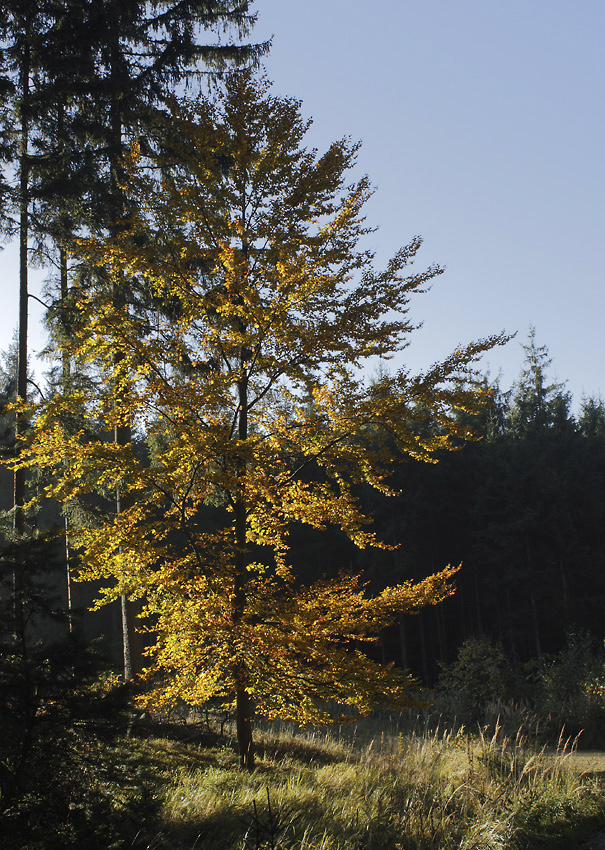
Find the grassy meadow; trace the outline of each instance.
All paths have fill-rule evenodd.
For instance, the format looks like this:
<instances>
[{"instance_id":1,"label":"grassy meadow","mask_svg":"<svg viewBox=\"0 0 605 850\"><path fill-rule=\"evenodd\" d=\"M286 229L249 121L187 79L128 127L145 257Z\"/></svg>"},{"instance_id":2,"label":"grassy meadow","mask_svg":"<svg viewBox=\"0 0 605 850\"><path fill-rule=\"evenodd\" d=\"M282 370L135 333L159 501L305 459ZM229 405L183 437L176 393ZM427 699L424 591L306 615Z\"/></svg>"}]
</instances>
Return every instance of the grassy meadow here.
<instances>
[{"instance_id":1,"label":"grassy meadow","mask_svg":"<svg viewBox=\"0 0 605 850\"><path fill-rule=\"evenodd\" d=\"M520 732L510 736L497 726L472 733L463 728L409 728L408 717L385 716L342 727L302 730L279 725L256 728L259 765L253 773L240 772L229 726L204 722L144 722L129 735L84 735L53 775L41 776L36 789L3 818L2 850L127 850L290 850L367 850L436 850L442 848L473 850L503 850L507 848L573 848L605 823L605 790L600 778L605 765L599 753L576 754L573 742L561 740L558 747L542 747L536 737Z\"/></svg>"}]
</instances>

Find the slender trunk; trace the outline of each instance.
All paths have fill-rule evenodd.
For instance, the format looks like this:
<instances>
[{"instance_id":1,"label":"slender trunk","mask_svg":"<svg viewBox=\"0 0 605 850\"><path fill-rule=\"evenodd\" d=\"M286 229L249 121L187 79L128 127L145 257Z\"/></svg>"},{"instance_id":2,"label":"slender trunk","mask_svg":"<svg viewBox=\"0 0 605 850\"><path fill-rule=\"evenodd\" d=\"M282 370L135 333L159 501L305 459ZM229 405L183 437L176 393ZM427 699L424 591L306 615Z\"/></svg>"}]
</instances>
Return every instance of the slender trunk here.
<instances>
[{"instance_id":1,"label":"slender trunk","mask_svg":"<svg viewBox=\"0 0 605 850\"><path fill-rule=\"evenodd\" d=\"M247 507L245 489L247 466L245 456L239 456L237 463L237 488L234 508L236 549L235 563L233 619L235 633L245 613L247 598L246 592L248 555L247 550ZM249 671L244 658L234 657L234 678L236 694L236 725L240 763L240 769L254 770L255 764L252 729L253 705L249 692ZM239 410L237 438L242 446L248 438L248 362L251 354L243 346L239 353L238 406ZM242 232L245 232L246 212L246 178L244 174L241 187L241 214ZM243 257L247 260L248 248L245 238L241 245ZM244 319L238 319L239 331L243 334L246 329Z\"/></svg>"},{"instance_id":2,"label":"slender trunk","mask_svg":"<svg viewBox=\"0 0 605 850\"><path fill-rule=\"evenodd\" d=\"M70 635L74 632L73 614L74 607L72 585L72 575L70 559L69 534L69 523L68 518L65 514L64 519L64 542L65 564L66 594L68 631Z\"/></svg>"},{"instance_id":3,"label":"slender trunk","mask_svg":"<svg viewBox=\"0 0 605 850\"><path fill-rule=\"evenodd\" d=\"M27 400L28 309L28 266L29 208L29 162L28 158L29 136L29 86L30 68L29 39L27 34L22 60L20 78L21 96L21 133L19 167L19 220L19 310L17 396L22 402ZM13 492L13 528L16 544L22 542L25 529L24 505L25 501L25 469L16 469L14 473ZM22 600L23 580L23 563L16 563L13 570L13 581L15 624L15 634L23 637L25 625ZM23 415L17 415L15 425L15 432L17 439L24 429ZM17 453L20 448L17 441Z\"/></svg>"},{"instance_id":4,"label":"slender trunk","mask_svg":"<svg viewBox=\"0 0 605 850\"><path fill-rule=\"evenodd\" d=\"M248 682L248 670L243 659L235 657L233 672L235 682L236 696L236 723L238 746L241 769L254 770L254 754L252 736L252 706L249 694L247 690ZM238 496L235 507L235 528L236 544L233 618L235 631L244 614L246 600L246 590L245 586L246 578L246 515L244 499Z\"/></svg>"},{"instance_id":5,"label":"slender trunk","mask_svg":"<svg viewBox=\"0 0 605 850\"><path fill-rule=\"evenodd\" d=\"M122 633L123 661L124 661L123 676L125 682L131 681L142 668L142 639L135 626L138 607L137 603L128 599L123 593L120 598ZM116 426L114 430L114 442L121 446L127 445L131 440L131 429ZM124 506L119 485L116 489L116 514L120 515Z\"/></svg>"},{"instance_id":6,"label":"slender trunk","mask_svg":"<svg viewBox=\"0 0 605 850\"><path fill-rule=\"evenodd\" d=\"M64 514L64 549L68 628L69 634L73 633L73 611L74 607L73 600L72 575L70 556L69 529L69 520L67 514ZM68 294L68 258L66 248L62 244L59 248L60 282L61 304L66 306ZM68 392L71 375L71 364L69 354L63 350L62 355L62 369L63 391ZM59 134L62 130L62 119L59 123Z\"/></svg>"},{"instance_id":7,"label":"slender trunk","mask_svg":"<svg viewBox=\"0 0 605 850\"><path fill-rule=\"evenodd\" d=\"M67 213L65 207L61 206L59 215L60 231L58 244L59 256L60 288L60 302L64 312L67 304L68 294L68 252L66 244L67 223ZM71 563L70 559L69 520L66 512L64 514L64 549L67 613L68 632L72 635L74 628L73 618L74 600ZM65 120L65 103L61 100L58 104L56 132L59 152L63 162L65 158L66 143ZM61 356L63 393L67 394L70 390L71 374L71 360L69 355L64 349ZM65 464L69 463L66 458Z\"/></svg>"},{"instance_id":8,"label":"slender trunk","mask_svg":"<svg viewBox=\"0 0 605 850\"><path fill-rule=\"evenodd\" d=\"M120 611L122 631L123 666L123 678L125 682L131 682L142 669L143 649L142 635L136 629L137 616L141 610L140 600L131 600L123 593L120 598ZM116 428L114 438L117 445L126 445L130 440L130 429ZM123 506L119 485L116 489L116 511L118 515L122 512ZM123 441L122 430L128 430L128 439Z\"/></svg>"},{"instance_id":9,"label":"slender trunk","mask_svg":"<svg viewBox=\"0 0 605 850\"><path fill-rule=\"evenodd\" d=\"M246 471L246 463L243 458L238 461L237 475L238 479L238 490L234 509L235 519L235 536L236 542L233 620L235 629L243 616L246 604L246 568L247 564L246 541L246 504L243 488ZM244 660L240 658L234 658L234 675L236 691L236 722L240 767L252 771L255 766L255 760L252 733L252 722L253 706L248 690L248 670ZM239 408L238 439L244 442L248 436L248 385L244 362L244 354L242 351L241 364L241 377L238 383Z\"/></svg>"},{"instance_id":10,"label":"slender trunk","mask_svg":"<svg viewBox=\"0 0 605 850\"><path fill-rule=\"evenodd\" d=\"M245 660L235 657L233 670L236 694L236 725L239 755L241 768L251 771L255 768L255 762L252 733L252 721L253 707L248 690L248 671ZM235 631L243 616L246 602L245 576L246 570L246 555L245 551L246 535L245 505L242 498L238 498L235 508L236 547L235 563L235 577L233 618Z\"/></svg>"},{"instance_id":11,"label":"slender trunk","mask_svg":"<svg viewBox=\"0 0 605 850\"><path fill-rule=\"evenodd\" d=\"M404 615L400 615L399 620L399 639L401 656L402 668L405 670L409 669L408 651L405 627Z\"/></svg>"},{"instance_id":12,"label":"slender trunk","mask_svg":"<svg viewBox=\"0 0 605 850\"><path fill-rule=\"evenodd\" d=\"M117 27L118 17L117 11L118 1L114 0L114 8L112 20L110 77L112 97L110 109L110 177L112 204L112 219L109 223L110 232L116 233L121 224L124 212L124 200L121 185L123 175L120 163L122 152L122 117L120 105L121 93L121 81L120 34ZM131 681L142 668L142 640L135 627L136 615L141 606L122 595L120 599L124 667L123 676L125 682ZM128 445L132 441L131 425L115 425L114 432L114 442L120 446ZM114 302L122 309L127 309L123 292L114 283ZM124 507L124 498L118 486L116 490L116 514L119 515ZM122 354L117 350L113 356L116 364L121 360Z\"/></svg>"},{"instance_id":13,"label":"slender trunk","mask_svg":"<svg viewBox=\"0 0 605 850\"><path fill-rule=\"evenodd\" d=\"M130 615L129 601L126 595L122 594L120 598L121 622L122 627L123 667L123 677L125 682L129 682L133 679L135 674L134 669L131 634L132 619Z\"/></svg>"}]
</instances>

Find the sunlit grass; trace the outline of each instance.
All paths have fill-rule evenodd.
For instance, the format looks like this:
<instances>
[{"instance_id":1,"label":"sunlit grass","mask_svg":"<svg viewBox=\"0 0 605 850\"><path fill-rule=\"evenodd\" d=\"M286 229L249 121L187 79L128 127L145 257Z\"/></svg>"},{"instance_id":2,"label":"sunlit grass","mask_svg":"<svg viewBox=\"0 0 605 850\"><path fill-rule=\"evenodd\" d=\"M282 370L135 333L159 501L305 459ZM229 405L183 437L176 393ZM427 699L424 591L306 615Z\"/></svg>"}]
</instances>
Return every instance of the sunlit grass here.
<instances>
[{"instance_id":1,"label":"sunlit grass","mask_svg":"<svg viewBox=\"0 0 605 850\"><path fill-rule=\"evenodd\" d=\"M83 739L70 773L52 780L45 805L27 800L6 820L0 846L4 850L199 850L494 850L571 848L605 822L605 792L600 779L605 757L593 752L588 760L574 752L573 743L563 740L549 751L536 745L536 736L507 735L499 728L468 733L465 729L422 728L399 717L379 717L349 726L302 730L278 724L256 729L258 765L254 773L240 772L231 730L226 726L205 727L202 722L146 726L138 737Z\"/></svg>"},{"instance_id":2,"label":"sunlit grass","mask_svg":"<svg viewBox=\"0 0 605 850\"><path fill-rule=\"evenodd\" d=\"M605 797L597 782L576 772L571 761L572 748L567 744L553 754L530 749L521 735L512 741L501 734L470 736L463 730L404 735L384 733L368 741L367 736L281 730L261 733L259 748L264 758L252 775L238 771L235 756L228 750L216 750L213 766L180 769L163 796L161 815L165 834L178 833L185 845L208 848L271 847L335 850L342 848L379 848L383 850L435 850L439 848L465 848L471 850L537 846L567 846L605 817Z\"/></svg>"}]
</instances>

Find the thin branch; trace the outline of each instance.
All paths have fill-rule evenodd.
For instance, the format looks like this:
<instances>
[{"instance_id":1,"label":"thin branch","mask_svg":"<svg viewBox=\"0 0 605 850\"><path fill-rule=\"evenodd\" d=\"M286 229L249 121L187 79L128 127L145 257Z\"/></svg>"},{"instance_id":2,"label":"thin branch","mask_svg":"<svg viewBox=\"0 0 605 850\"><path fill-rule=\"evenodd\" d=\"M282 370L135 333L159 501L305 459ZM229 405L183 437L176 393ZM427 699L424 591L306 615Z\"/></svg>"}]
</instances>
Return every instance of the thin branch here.
<instances>
[{"instance_id":1,"label":"thin branch","mask_svg":"<svg viewBox=\"0 0 605 850\"><path fill-rule=\"evenodd\" d=\"M36 389L43 401L47 401L44 395L38 385L30 378L27 378L27 383L31 385Z\"/></svg>"},{"instance_id":2,"label":"thin branch","mask_svg":"<svg viewBox=\"0 0 605 850\"><path fill-rule=\"evenodd\" d=\"M53 306L49 305L44 302L39 298L31 293L28 293L28 298L34 299L36 301L46 308L48 310L54 309L53 308Z\"/></svg>"}]
</instances>

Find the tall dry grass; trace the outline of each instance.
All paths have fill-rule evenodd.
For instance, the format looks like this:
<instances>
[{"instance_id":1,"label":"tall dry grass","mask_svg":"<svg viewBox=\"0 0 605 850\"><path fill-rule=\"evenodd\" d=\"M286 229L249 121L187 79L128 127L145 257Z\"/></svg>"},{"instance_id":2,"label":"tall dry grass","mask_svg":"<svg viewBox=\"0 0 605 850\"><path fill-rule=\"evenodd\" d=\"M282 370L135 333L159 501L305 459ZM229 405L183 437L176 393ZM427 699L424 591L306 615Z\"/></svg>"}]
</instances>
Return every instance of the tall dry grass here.
<instances>
[{"instance_id":1,"label":"tall dry grass","mask_svg":"<svg viewBox=\"0 0 605 850\"><path fill-rule=\"evenodd\" d=\"M261 765L252 775L240 772L231 749L217 750L210 766L180 771L164 794L161 812L165 835L180 836L178 846L211 850L296 848L302 850L363 850L431 850L455 848L466 850L499 850L537 846L567 847L605 818L605 795L595 779L577 774L572 765L573 743L560 741L555 752L535 748L522 733L508 738L497 725L494 733L470 735L464 729L427 731L408 734L372 733L372 727L360 726L347 732L297 731L283 727L260 734ZM158 838L157 848L174 847Z\"/></svg>"}]
</instances>

